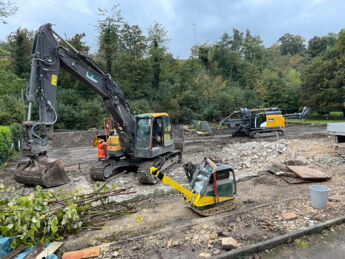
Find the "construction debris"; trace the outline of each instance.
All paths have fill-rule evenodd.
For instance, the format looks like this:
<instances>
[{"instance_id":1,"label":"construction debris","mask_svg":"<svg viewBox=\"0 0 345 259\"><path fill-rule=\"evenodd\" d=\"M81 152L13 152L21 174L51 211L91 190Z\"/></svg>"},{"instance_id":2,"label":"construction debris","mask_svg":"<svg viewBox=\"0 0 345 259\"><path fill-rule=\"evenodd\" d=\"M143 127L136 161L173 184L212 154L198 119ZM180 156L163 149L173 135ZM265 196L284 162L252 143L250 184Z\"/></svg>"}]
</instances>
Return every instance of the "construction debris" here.
<instances>
[{"instance_id":1,"label":"construction debris","mask_svg":"<svg viewBox=\"0 0 345 259\"><path fill-rule=\"evenodd\" d=\"M233 238L231 237L226 237L221 239L222 247L222 248L226 250L230 250L236 248L240 247L239 246L238 242Z\"/></svg>"},{"instance_id":2,"label":"construction debris","mask_svg":"<svg viewBox=\"0 0 345 259\"><path fill-rule=\"evenodd\" d=\"M49 244L41 253L37 255L35 259L41 259L45 258L49 255L52 254L60 248L63 244L63 242L53 242Z\"/></svg>"},{"instance_id":3,"label":"construction debris","mask_svg":"<svg viewBox=\"0 0 345 259\"><path fill-rule=\"evenodd\" d=\"M194 120L192 121L195 128L198 132L207 133L208 135L212 135L213 133L213 132L208 122L206 121L202 121Z\"/></svg>"},{"instance_id":4,"label":"construction debris","mask_svg":"<svg viewBox=\"0 0 345 259\"><path fill-rule=\"evenodd\" d=\"M297 176L303 179L318 180L327 180L331 178L330 176L329 176L325 173L317 169L308 167L306 166L287 166L287 168L294 172Z\"/></svg>"},{"instance_id":5,"label":"construction debris","mask_svg":"<svg viewBox=\"0 0 345 259\"><path fill-rule=\"evenodd\" d=\"M90 249L79 250L77 251L67 252L63 254L62 259L78 259L87 258L96 257L100 255L100 248L88 248Z\"/></svg>"},{"instance_id":6,"label":"construction debris","mask_svg":"<svg viewBox=\"0 0 345 259\"><path fill-rule=\"evenodd\" d=\"M293 164L304 164L300 161L288 161L285 165L273 163L267 167L267 171L268 171L279 177L283 178L287 182L291 184L309 183L312 182L330 180L328 179L332 178L325 173L317 169L308 167L303 165L290 165Z\"/></svg>"},{"instance_id":7,"label":"construction debris","mask_svg":"<svg viewBox=\"0 0 345 259\"><path fill-rule=\"evenodd\" d=\"M294 212L286 212L288 213L283 213L281 216L282 220L288 221L291 220L297 219L297 214Z\"/></svg>"},{"instance_id":8,"label":"construction debris","mask_svg":"<svg viewBox=\"0 0 345 259\"><path fill-rule=\"evenodd\" d=\"M199 255L199 259L205 259L210 257L212 256L208 253L200 253Z\"/></svg>"}]
</instances>

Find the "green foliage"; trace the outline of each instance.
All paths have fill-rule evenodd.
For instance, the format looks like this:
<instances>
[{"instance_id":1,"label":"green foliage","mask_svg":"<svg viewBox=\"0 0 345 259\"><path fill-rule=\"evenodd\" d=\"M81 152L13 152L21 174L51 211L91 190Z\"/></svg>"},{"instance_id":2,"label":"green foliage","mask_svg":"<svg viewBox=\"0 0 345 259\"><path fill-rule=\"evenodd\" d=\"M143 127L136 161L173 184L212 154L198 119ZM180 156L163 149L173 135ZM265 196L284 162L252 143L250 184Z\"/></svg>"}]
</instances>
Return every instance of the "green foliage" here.
<instances>
[{"instance_id":1,"label":"green foliage","mask_svg":"<svg viewBox=\"0 0 345 259\"><path fill-rule=\"evenodd\" d=\"M162 64L164 60L164 56L166 49L164 45L164 43L168 40L167 37L167 32L164 27L160 24L159 23L155 23L152 27L149 28L149 35L148 39L149 43L149 54L152 70L152 85L153 91L158 91L161 79L161 76ZM153 98L153 101L157 100L157 98Z\"/></svg>"},{"instance_id":2,"label":"green foliage","mask_svg":"<svg viewBox=\"0 0 345 259\"><path fill-rule=\"evenodd\" d=\"M321 114L325 114L331 111L342 110L345 112L345 106L344 102L345 98L345 76L344 78L345 70L345 32L344 30L339 33L335 46L329 48L320 55L313 59L311 63L306 68L302 78L302 90L300 99L302 104L309 106Z\"/></svg>"},{"instance_id":3,"label":"green foliage","mask_svg":"<svg viewBox=\"0 0 345 259\"><path fill-rule=\"evenodd\" d=\"M78 200L73 196L60 193L54 193L51 191L46 192L40 187L36 187L36 191L28 196L24 196L14 195L8 202L6 206L2 205L0 214L1 232L4 236L16 237L16 241L11 244L13 248L21 244L28 245L32 245L41 242L48 242L57 240L61 240L66 233L76 232L82 225L79 214L83 208L79 208L77 204ZM66 204L63 208L55 210L50 207L50 203L58 199L65 202Z\"/></svg>"},{"instance_id":4,"label":"green foliage","mask_svg":"<svg viewBox=\"0 0 345 259\"><path fill-rule=\"evenodd\" d=\"M282 55L285 55L289 54L294 55L299 54L303 54L305 50L304 40L301 36L297 35L294 35L287 33L280 37L278 41L280 44L280 50Z\"/></svg>"},{"instance_id":5,"label":"green foliage","mask_svg":"<svg viewBox=\"0 0 345 259\"><path fill-rule=\"evenodd\" d=\"M26 110L26 106L22 103L20 99L19 100L16 96L10 95L0 95L0 120L1 124L5 125L9 125L13 123L18 123L23 121L24 115L24 111Z\"/></svg>"},{"instance_id":6,"label":"green foliage","mask_svg":"<svg viewBox=\"0 0 345 259\"><path fill-rule=\"evenodd\" d=\"M10 66L8 61L4 60L0 60L0 96L11 94L20 93L20 90L24 88L27 82L23 79L18 77L15 73L11 72L9 66ZM6 51L4 51L5 53L6 55Z\"/></svg>"},{"instance_id":7,"label":"green foliage","mask_svg":"<svg viewBox=\"0 0 345 259\"><path fill-rule=\"evenodd\" d=\"M7 161L13 153L13 149L11 147L13 139L11 128L6 126L0 126L0 165Z\"/></svg>"},{"instance_id":8,"label":"green foliage","mask_svg":"<svg viewBox=\"0 0 345 259\"><path fill-rule=\"evenodd\" d=\"M94 98L89 100L82 98L78 98L78 94L75 90L69 89L60 89L61 91L59 98L61 98L61 102L58 101L57 106L58 120L56 126L57 129L81 129L98 128L102 126L103 117L104 118L108 116L105 110L103 102L100 98Z\"/></svg>"},{"instance_id":9,"label":"green foliage","mask_svg":"<svg viewBox=\"0 0 345 259\"><path fill-rule=\"evenodd\" d=\"M136 114L140 114L152 112L150 104L148 100L143 98L144 99L134 100L130 102L130 103L132 111Z\"/></svg>"},{"instance_id":10,"label":"green foliage","mask_svg":"<svg viewBox=\"0 0 345 259\"><path fill-rule=\"evenodd\" d=\"M121 27L123 23L123 18L121 15L121 11L118 5L113 5L113 7L109 10L99 8L99 14L100 20L98 21L99 37L99 52L100 56L104 59L105 63L106 72L112 73L112 63L114 59L118 56L119 49L121 48L120 33Z\"/></svg>"},{"instance_id":11,"label":"green foliage","mask_svg":"<svg viewBox=\"0 0 345 259\"><path fill-rule=\"evenodd\" d=\"M59 73L58 82L59 87L57 93L59 102L63 102L67 104L71 104L78 101L78 99L82 98L86 98L88 99L92 98L96 95L92 90L73 75L66 71L62 69ZM75 34L72 38L66 40L73 46L73 47L84 54L88 54L90 48L86 44L82 39L86 36L84 32L79 34ZM70 89L77 90L74 92L68 92L72 95L68 96L64 93L60 93L60 90ZM62 94L64 98L60 98ZM63 47L66 44L62 43ZM68 101L65 99L67 97Z\"/></svg>"},{"instance_id":12,"label":"green foliage","mask_svg":"<svg viewBox=\"0 0 345 259\"><path fill-rule=\"evenodd\" d=\"M11 63L13 71L18 77L22 78L29 79L30 74L31 54L32 47L33 33L28 31L27 29L18 28L15 32L11 33L8 37L9 46L9 50L11 58Z\"/></svg>"},{"instance_id":13,"label":"green foliage","mask_svg":"<svg viewBox=\"0 0 345 259\"><path fill-rule=\"evenodd\" d=\"M15 242L11 244L13 248L22 244L28 246L62 239L69 234L77 234L83 227L87 227L95 223L100 224L96 219L114 218L133 211L130 206L113 201L109 201L108 197L126 193L128 189L117 189L117 186L109 186L103 185L100 189L88 194L81 194L77 191L70 193L62 192L60 189L54 192L51 190L47 191L38 186L34 192L27 196L22 196L15 193L7 200L0 202L0 230L2 235L16 238ZM0 192L10 191L4 185L0 185Z\"/></svg>"},{"instance_id":14,"label":"green foliage","mask_svg":"<svg viewBox=\"0 0 345 259\"><path fill-rule=\"evenodd\" d=\"M298 246L302 248L306 248L310 246L309 245L308 242L304 241L305 240L302 240L306 238L302 238L300 239L295 239L294 241Z\"/></svg>"}]
</instances>

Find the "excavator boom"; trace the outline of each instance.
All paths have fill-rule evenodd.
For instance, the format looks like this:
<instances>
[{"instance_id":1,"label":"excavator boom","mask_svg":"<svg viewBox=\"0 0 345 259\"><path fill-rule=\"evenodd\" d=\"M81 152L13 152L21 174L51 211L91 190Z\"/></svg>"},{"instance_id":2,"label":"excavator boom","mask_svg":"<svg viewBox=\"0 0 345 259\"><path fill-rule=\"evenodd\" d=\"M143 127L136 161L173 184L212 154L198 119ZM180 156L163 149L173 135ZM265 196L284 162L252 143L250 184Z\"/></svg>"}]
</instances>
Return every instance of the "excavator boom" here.
<instances>
[{"instance_id":1,"label":"excavator boom","mask_svg":"<svg viewBox=\"0 0 345 259\"><path fill-rule=\"evenodd\" d=\"M36 32L33 45L30 81L27 91L28 109L27 121L22 124L26 127L27 137L23 149L23 153L28 157L28 161L19 164L15 173L15 178L18 182L31 185L40 185L48 187L60 185L69 181L63 169L61 161L55 160L47 157L47 149L48 139L52 136L53 127L58 118L55 107L56 103L56 97L58 73L61 67L76 77L102 97L104 102L105 106L116 122L115 129L120 139L124 152L129 155L134 153L135 127L136 122L135 117L131 112L121 89L115 82L110 75L105 73L87 56L77 50L56 33L52 28L52 24L45 24ZM38 103L38 121L33 121L33 106Z\"/></svg>"}]
</instances>

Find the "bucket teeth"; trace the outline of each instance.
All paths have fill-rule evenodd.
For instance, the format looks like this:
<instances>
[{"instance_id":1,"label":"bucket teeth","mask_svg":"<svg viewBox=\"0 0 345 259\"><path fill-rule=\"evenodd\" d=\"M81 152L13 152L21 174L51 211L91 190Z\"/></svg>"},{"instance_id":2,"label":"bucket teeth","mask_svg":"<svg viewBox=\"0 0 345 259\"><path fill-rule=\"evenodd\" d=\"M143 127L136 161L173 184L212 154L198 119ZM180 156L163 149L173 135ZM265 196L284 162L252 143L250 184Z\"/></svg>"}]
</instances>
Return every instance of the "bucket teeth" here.
<instances>
[{"instance_id":1,"label":"bucket teeth","mask_svg":"<svg viewBox=\"0 0 345 259\"><path fill-rule=\"evenodd\" d=\"M66 174L62 164L62 160L56 160L49 158L47 158L40 160L34 158L30 158L30 160L25 162L20 162L17 167L14 173L14 177L17 182L27 185L34 186L39 185L45 187L53 187L62 185L71 181Z\"/></svg>"}]
</instances>

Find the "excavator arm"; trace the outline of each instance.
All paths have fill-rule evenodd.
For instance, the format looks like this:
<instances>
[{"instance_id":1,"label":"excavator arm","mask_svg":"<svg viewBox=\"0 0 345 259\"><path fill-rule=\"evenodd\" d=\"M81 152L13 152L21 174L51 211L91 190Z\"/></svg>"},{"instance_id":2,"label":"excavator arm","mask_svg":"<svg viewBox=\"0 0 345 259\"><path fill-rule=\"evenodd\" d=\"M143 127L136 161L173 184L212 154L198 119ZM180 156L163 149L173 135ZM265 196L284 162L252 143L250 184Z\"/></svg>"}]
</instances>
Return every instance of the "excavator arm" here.
<instances>
[{"instance_id":1,"label":"excavator arm","mask_svg":"<svg viewBox=\"0 0 345 259\"><path fill-rule=\"evenodd\" d=\"M77 50L54 31L51 24L45 24L39 28L35 36L33 46L30 82L27 90L28 110L27 120L23 123L27 132L27 138L24 144L23 150L30 159L29 164L25 164L19 165L15 175L17 181L27 184L39 184L45 186L49 185L54 187L54 183L44 184L42 179L33 182L30 176L38 167L47 169L46 163L42 167L42 161L48 161L46 153L48 140L52 136L53 127L59 117L56 111L56 98L58 71L62 68L69 72L102 97L106 108L112 116L115 122L115 129L120 138L121 143L125 153L130 154L134 153L135 127L135 117L131 112L121 89L115 82L110 75L105 73L87 56ZM34 120L33 107L37 101L38 107L38 118ZM59 168L61 163L55 163L53 170L55 175L59 175L56 171L60 171L64 174ZM57 185L64 184L62 179Z\"/></svg>"},{"instance_id":2,"label":"excavator arm","mask_svg":"<svg viewBox=\"0 0 345 259\"><path fill-rule=\"evenodd\" d=\"M27 93L27 97L29 104L27 121L24 123L28 132L28 142L32 154L39 155L47 150L45 145L52 132L53 125L57 120L58 116L55 109L56 101L57 79L60 68L64 69L76 77L102 97L104 102L105 106L116 122L115 128L127 153L133 152L135 123L134 115L130 111L128 104L125 100L123 92L109 74L105 74L89 57L78 51L72 46L58 35L52 28L51 24L44 24L38 31L35 36L32 57L32 61L30 82ZM36 99L39 107L39 119L35 123L32 119L32 107ZM58 40L65 45L59 44Z\"/></svg>"}]
</instances>

